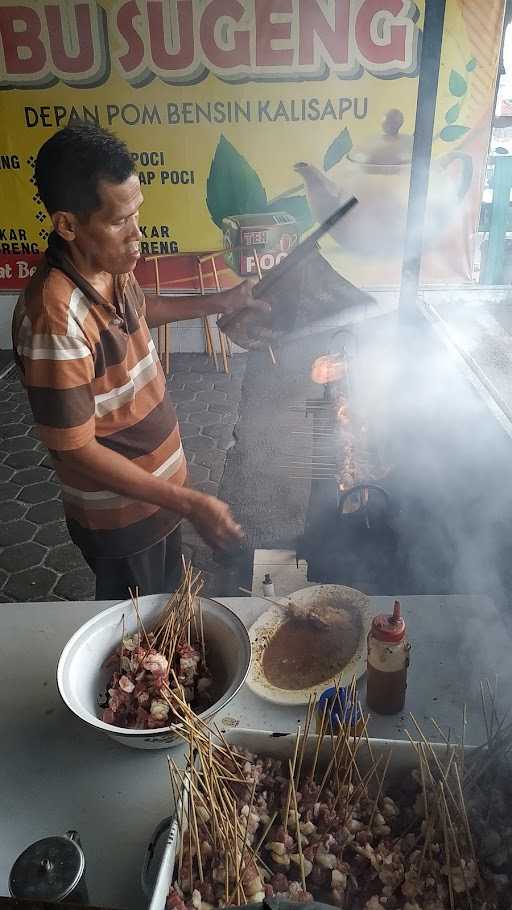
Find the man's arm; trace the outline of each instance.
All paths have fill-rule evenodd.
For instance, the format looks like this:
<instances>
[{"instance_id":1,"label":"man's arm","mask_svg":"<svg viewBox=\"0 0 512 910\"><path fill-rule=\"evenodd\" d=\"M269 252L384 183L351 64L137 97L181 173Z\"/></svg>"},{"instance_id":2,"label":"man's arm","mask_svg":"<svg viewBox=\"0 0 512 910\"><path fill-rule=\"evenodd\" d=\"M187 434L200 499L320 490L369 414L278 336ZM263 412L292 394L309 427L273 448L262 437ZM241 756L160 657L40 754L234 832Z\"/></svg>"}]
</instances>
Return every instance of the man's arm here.
<instances>
[{"instance_id":1,"label":"man's arm","mask_svg":"<svg viewBox=\"0 0 512 910\"><path fill-rule=\"evenodd\" d=\"M120 454L107 449L94 439L82 447L71 451L59 451L58 456L60 461L69 465L82 474L107 489L135 500L146 502L174 511L190 520L202 537L214 548L223 548L231 542L242 539L241 527L235 522L227 505L214 497L174 484L170 481L156 477Z\"/></svg>"},{"instance_id":2,"label":"man's arm","mask_svg":"<svg viewBox=\"0 0 512 910\"><path fill-rule=\"evenodd\" d=\"M203 296L196 295L175 297L169 296L146 295L146 319L148 326L152 328L172 322L196 318L208 315L215 315L219 313L231 313L244 308L251 307L269 313L269 305L252 297L253 282L245 281L235 287L216 294L210 294Z\"/></svg>"}]
</instances>

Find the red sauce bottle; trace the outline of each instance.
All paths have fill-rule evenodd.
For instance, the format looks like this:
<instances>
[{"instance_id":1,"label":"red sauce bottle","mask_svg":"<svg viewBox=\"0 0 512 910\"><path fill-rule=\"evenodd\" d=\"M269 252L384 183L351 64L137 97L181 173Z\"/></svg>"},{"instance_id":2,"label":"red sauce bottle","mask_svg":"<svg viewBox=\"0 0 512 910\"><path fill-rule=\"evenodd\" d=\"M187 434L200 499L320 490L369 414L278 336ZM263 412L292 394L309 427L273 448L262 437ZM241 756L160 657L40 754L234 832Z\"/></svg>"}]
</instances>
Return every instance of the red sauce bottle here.
<instances>
[{"instance_id":1,"label":"red sauce bottle","mask_svg":"<svg viewBox=\"0 0 512 910\"><path fill-rule=\"evenodd\" d=\"M396 599L392 615L380 614L374 618L368 637L367 680L367 705L370 710L385 715L399 713L404 707L407 682L407 671L409 664L410 645L406 637L406 626L400 610L400 602Z\"/></svg>"}]
</instances>

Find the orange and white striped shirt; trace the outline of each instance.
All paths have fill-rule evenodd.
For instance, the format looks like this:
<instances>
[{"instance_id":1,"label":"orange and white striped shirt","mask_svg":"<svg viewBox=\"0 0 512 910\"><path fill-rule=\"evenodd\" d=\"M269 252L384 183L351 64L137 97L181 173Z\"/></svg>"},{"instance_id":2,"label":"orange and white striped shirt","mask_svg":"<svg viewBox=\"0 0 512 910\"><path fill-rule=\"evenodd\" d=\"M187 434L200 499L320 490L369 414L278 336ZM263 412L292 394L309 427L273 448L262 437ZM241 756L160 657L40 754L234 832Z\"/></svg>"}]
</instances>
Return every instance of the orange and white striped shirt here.
<instances>
[{"instance_id":1,"label":"orange and white striped shirt","mask_svg":"<svg viewBox=\"0 0 512 910\"><path fill-rule=\"evenodd\" d=\"M187 472L175 409L168 396L163 371L145 319L144 295L132 274L115 277L115 303L109 303L78 273L54 238L44 260L17 303L13 319L13 347L40 437L50 450L61 485L66 518L72 539L90 556L128 556L148 548L172 531L180 521L179 515L107 490L61 461L58 453L80 448L95 438L106 448L119 453L154 475L184 485Z\"/></svg>"}]
</instances>

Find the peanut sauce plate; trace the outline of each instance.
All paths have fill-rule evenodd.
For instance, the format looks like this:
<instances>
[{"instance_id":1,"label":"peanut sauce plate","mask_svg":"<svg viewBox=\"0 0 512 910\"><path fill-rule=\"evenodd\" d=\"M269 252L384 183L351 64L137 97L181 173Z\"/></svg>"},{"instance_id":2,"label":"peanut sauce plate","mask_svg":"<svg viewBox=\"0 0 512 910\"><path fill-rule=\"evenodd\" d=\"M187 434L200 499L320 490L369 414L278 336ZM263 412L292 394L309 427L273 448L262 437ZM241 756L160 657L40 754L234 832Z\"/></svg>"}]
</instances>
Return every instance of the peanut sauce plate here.
<instances>
[{"instance_id":1,"label":"peanut sauce plate","mask_svg":"<svg viewBox=\"0 0 512 910\"><path fill-rule=\"evenodd\" d=\"M246 684L254 693L271 702L284 705L305 705L314 691L318 694L336 681L342 686L349 685L354 677L360 678L366 670L367 637L371 621L369 597L358 590L343 586L326 584L306 587L285 597L276 598L283 607L274 604L255 621L249 630L253 656Z\"/></svg>"}]
</instances>

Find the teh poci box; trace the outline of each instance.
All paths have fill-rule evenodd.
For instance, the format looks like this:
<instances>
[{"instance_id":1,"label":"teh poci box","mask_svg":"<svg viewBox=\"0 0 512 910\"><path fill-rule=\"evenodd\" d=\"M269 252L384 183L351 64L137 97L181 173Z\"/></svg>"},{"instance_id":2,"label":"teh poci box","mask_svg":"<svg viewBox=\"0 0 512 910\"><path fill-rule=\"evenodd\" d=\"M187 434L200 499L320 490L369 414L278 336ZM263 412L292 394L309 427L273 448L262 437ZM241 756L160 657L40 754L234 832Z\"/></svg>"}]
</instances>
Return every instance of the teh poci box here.
<instances>
[{"instance_id":1,"label":"teh poci box","mask_svg":"<svg viewBox=\"0 0 512 910\"><path fill-rule=\"evenodd\" d=\"M272 213L237 215L225 217L222 222L223 236L226 263L241 276L258 275L258 261L262 272L267 271L279 262L299 242L300 234L296 220L286 212L274 212Z\"/></svg>"}]
</instances>

